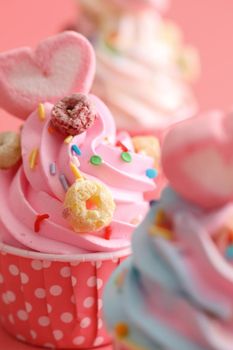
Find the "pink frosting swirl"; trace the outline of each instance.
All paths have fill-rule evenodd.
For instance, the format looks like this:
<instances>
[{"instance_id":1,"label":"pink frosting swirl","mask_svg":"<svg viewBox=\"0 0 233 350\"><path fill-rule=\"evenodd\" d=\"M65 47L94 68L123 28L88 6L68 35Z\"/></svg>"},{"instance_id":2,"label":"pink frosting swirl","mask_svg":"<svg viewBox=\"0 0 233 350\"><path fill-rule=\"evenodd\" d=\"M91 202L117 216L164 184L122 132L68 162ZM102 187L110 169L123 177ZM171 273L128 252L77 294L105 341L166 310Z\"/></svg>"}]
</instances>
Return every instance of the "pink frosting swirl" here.
<instances>
[{"instance_id":1,"label":"pink frosting swirl","mask_svg":"<svg viewBox=\"0 0 233 350\"><path fill-rule=\"evenodd\" d=\"M132 163L124 162L121 158L122 149L115 146L117 139L114 121L109 111L103 103L95 96L89 96L95 105L97 112L97 117L93 126L85 132L74 137L69 144L64 142L64 136L55 130L52 134L49 130L50 122L50 116L53 105L49 103L44 104L46 117L44 121L39 120L37 110L29 116L22 130L22 165L16 170L0 171L0 185L2 190L0 196L1 203L0 214L3 242L41 252L64 254L106 251L112 251L129 246L130 237L136 222L142 219L148 208L148 203L144 201L143 193L154 188L154 182L146 176L146 169L153 167L153 159L129 151L132 157ZM69 185L76 181L69 165L71 161L75 163L83 175L89 179L95 179L104 183L112 192L116 205L116 209L111 226L111 239L105 239L105 230L94 233L77 234L72 230L63 215L63 203L65 192L60 180L60 175L64 175ZM50 215L48 219L44 220L38 233L34 232L36 216L46 214ZM38 150L38 161L34 169L30 168L29 158L33 150ZM97 166L91 164L90 159L94 155L99 155L103 160L101 165ZM131 144L130 139L127 135L123 134L119 136L130 150ZM72 145L77 145L81 152L79 157L72 152ZM50 168L52 163L56 166L56 174L51 175Z\"/></svg>"}]
</instances>

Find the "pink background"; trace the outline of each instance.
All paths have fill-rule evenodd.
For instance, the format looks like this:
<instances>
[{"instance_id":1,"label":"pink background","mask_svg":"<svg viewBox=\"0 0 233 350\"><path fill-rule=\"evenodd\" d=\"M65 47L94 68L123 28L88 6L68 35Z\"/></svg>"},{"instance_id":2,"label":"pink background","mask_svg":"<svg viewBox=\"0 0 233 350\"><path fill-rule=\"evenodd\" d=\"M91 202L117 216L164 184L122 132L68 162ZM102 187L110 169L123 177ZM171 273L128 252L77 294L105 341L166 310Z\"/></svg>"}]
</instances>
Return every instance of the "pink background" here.
<instances>
[{"instance_id":1,"label":"pink background","mask_svg":"<svg viewBox=\"0 0 233 350\"><path fill-rule=\"evenodd\" d=\"M202 66L202 73L201 78L195 87L195 90L201 110L213 107L217 107L228 108L232 104L233 78L233 8L233 0L172 0L172 6L167 16L175 20L182 28L185 33L186 42L191 43L197 47L200 53ZM19 46L26 45L35 46L39 40L57 32L61 28L72 21L75 17L75 3L71 0L22 0L18 1L12 0L0 0L0 51L6 50ZM16 128L20 124L10 117L5 118L5 113L0 110L0 129Z\"/></svg>"}]
</instances>

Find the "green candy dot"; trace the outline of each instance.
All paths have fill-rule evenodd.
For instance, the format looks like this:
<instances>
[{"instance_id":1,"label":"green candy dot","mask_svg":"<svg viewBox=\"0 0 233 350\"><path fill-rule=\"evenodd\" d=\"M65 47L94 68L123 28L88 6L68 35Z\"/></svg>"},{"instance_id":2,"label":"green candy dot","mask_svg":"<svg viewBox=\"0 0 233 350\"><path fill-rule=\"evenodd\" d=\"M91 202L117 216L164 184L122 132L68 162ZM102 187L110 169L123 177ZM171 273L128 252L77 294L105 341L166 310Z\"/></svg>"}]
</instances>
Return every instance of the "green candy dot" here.
<instances>
[{"instance_id":1,"label":"green candy dot","mask_svg":"<svg viewBox=\"0 0 233 350\"><path fill-rule=\"evenodd\" d=\"M96 166L100 165L101 163L102 165L102 159L101 157L97 155L93 155L90 159L90 163Z\"/></svg>"},{"instance_id":2,"label":"green candy dot","mask_svg":"<svg viewBox=\"0 0 233 350\"><path fill-rule=\"evenodd\" d=\"M121 155L122 160L128 163L130 163L132 161L132 157L130 153L126 152L122 152Z\"/></svg>"}]
</instances>

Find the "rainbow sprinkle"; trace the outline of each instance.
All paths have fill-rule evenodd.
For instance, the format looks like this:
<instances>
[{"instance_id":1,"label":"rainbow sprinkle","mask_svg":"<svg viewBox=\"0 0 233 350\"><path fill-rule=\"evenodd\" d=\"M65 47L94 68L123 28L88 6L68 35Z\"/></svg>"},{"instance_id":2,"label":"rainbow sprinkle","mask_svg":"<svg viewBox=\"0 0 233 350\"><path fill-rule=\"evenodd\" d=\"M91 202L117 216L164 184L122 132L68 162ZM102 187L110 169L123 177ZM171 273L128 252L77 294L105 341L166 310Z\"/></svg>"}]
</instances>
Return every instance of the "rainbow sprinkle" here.
<instances>
[{"instance_id":1,"label":"rainbow sprinkle","mask_svg":"<svg viewBox=\"0 0 233 350\"><path fill-rule=\"evenodd\" d=\"M55 163L51 163L49 167L50 173L52 176L56 175L57 170L56 169L56 164Z\"/></svg>"},{"instance_id":2,"label":"rainbow sprinkle","mask_svg":"<svg viewBox=\"0 0 233 350\"><path fill-rule=\"evenodd\" d=\"M77 145L72 145L71 150L75 153L80 156L81 154L82 156L82 153L80 149Z\"/></svg>"},{"instance_id":3,"label":"rainbow sprinkle","mask_svg":"<svg viewBox=\"0 0 233 350\"><path fill-rule=\"evenodd\" d=\"M73 136L71 135L70 135L64 139L64 143L67 144L68 144L73 140Z\"/></svg>"},{"instance_id":4,"label":"rainbow sprinkle","mask_svg":"<svg viewBox=\"0 0 233 350\"><path fill-rule=\"evenodd\" d=\"M112 234L112 230L111 226L108 226L105 228L104 237L106 240L110 240L111 234Z\"/></svg>"},{"instance_id":5,"label":"rainbow sprinkle","mask_svg":"<svg viewBox=\"0 0 233 350\"><path fill-rule=\"evenodd\" d=\"M76 166L73 162L70 162L70 168L72 172L76 179L83 179L83 177Z\"/></svg>"},{"instance_id":6,"label":"rainbow sprinkle","mask_svg":"<svg viewBox=\"0 0 233 350\"><path fill-rule=\"evenodd\" d=\"M60 182L65 192L69 189L69 184L67 179L64 174L60 174L59 177Z\"/></svg>"},{"instance_id":7,"label":"rainbow sprinkle","mask_svg":"<svg viewBox=\"0 0 233 350\"><path fill-rule=\"evenodd\" d=\"M29 157L29 166L31 170L33 170L37 164L38 157L39 153L38 149L33 149L30 154Z\"/></svg>"},{"instance_id":8,"label":"rainbow sprinkle","mask_svg":"<svg viewBox=\"0 0 233 350\"><path fill-rule=\"evenodd\" d=\"M128 152L129 151L127 147L120 141L117 141L116 143L116 147L120 147L121 148L123 152Z\"/></svg>"},{"instance_id":9,"label":"rainbow sprinkle","mask_svg":"<svg viewBox=\"0 0 233 350\"><path fill-rule=\"evenodd\" d=\"M37 234L40 230L40 227L43 220L44 222L44 220L49 218L49 215L47 214L43 214L41 215L37 215L36 219L34 223L34 230Z\"/></svg>"},{"instance_id":10,"label":"rainbow sprinkle","mask_svg":"<svg viewBox=\"0 0 233 350\"><path fill-rule=\"evenodd\" d=\"M44 105L41 103L39 103L38 108L38 116L41 121L44 121L46 117Z\"/></svg>"}]
</instances>

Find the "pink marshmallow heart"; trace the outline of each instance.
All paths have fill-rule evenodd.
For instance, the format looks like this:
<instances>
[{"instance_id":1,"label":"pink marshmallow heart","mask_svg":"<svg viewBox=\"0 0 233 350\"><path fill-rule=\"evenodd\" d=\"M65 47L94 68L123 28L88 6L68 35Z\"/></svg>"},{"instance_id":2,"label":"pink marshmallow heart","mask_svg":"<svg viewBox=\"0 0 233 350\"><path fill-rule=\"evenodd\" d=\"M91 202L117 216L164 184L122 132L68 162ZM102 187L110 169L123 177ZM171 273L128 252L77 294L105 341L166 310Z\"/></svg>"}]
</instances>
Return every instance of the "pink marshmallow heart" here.
<instances>
[{"instance_id":1,"label":"pink marshmallow heart","mask_svg":"<svg viewBox=\"0 0 233 350\"><path fill-rule=\"evenodd\" d=\"M173 189L177 191L180 195L194 203L206 208L211 208L225 204L233 199L233 114L226 115L222 112L218 111L213 111L198 118L189 120L179 124L167 134L164 143L162 153L162 163L164 171Z\"/></svg>"},{"instance_id":2,"label":"pink marshmallow heart","mask_svg":"<svg viewBox=\"0 0 233 350\"><path fill-rule=\"evenodd\" d=\"M12 114L24 119L36 108L39 102L55 102L65 96L73 92L81 92L86 93L90 90L94 76L95 70L95 58L93 50L88 41L81 35L75 32L68 31L42 41L35 51L27 47L17 49L4 53L0 54L0 106Z\"/></svg>"}]
</instances>

